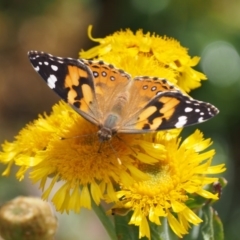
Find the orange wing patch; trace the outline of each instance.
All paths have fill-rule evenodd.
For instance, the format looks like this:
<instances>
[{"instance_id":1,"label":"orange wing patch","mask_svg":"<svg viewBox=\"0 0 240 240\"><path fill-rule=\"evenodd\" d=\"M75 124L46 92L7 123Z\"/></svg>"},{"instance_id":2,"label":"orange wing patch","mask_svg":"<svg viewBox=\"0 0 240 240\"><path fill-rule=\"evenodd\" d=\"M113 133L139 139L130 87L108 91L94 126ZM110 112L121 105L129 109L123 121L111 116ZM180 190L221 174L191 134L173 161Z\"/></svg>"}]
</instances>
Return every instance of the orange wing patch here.
<instances>
[{"instance_id":1,"label":"orange wing patch","mask_svg":"<svg viewBox=\"0 0 240 240\"><path fill-rule=\"evenodd\" d=\"M89 112L89 106L93 101L94 97L93 90L89 84L87 80L89 76L88 72L76 66L69 65L68 68L68 73L66 76L64 83L66 89L69 89L67 95L67 102L75 106L81 110L85 112Z\"/></svg>"},{"instance_id":2,"label":"orange wing patch","mask_svg":"<svg viewBox=\"0 0 240 240\"><path fill-rule=\"evenodd\" d=\"M131 89L131 94L132 98L138 98L138 106L137 106L139 109L145 107L148 102L152 99L158 94L162 92L169 91L179 91L176 87L166 80L164 79L153 77L154 78L148 77L137 77L133 79L133 85Z\"/></svg>"},{"instance_id":3,"label":"orange wing patch","mask_svg":"<svg viewBox=\"0 0 240 240\"><path fill-rule=\"evenodd\" d=\"M75 66L70 66L72 65L68 66L68 74L65 79L65 88L72 88L73 84L74 86L78 86L79 84L79 78L81 77L86 78L88 77L88 73L85 71Z\"/></svg>"},{"instance_id":4,"label":"orange wing patch","mask_svg":"<svg viewBox=\"0 0 240 240\"><path fill-rule=\"evenodd\" d=\"M93 104L94 96L94 95L91 88L88 84L83 84L82 86L83 98L78 102L80 102L80 106L79 109L85 112L87 112L89 110L89 106L92 102Z\"/></svg>"},{"instance_id":5,"label":"orange wing patch","mask_svg":"<svg viewBox=\"0 0 240 240\"><path fill-rule=\"evenodd\" d=\"M168 120L173 114L174 113L177 106L180 102L178 99L170 97L163 97L159 100L163 103L164 103L163 107L159 109L159 112L162 114L164 114L164 118Z\"/></svg>"},{"instance_id":6,"label":"orange wing patch","mask_svg":"<svg viewBox=\"0 0 240 240\"><path fill-rule=\"evenodd\" d=\"M138 129L148 129L153 131L158 129L161 125L163 120L169 120L172 116L174 113L177 106L180 102L178 99L169 97L163 97L159 99L160 106L156 104L157 105L151 105L147 107L139 114L137 124L136 122L135 128Z\"/></svg>"}]
</instances>

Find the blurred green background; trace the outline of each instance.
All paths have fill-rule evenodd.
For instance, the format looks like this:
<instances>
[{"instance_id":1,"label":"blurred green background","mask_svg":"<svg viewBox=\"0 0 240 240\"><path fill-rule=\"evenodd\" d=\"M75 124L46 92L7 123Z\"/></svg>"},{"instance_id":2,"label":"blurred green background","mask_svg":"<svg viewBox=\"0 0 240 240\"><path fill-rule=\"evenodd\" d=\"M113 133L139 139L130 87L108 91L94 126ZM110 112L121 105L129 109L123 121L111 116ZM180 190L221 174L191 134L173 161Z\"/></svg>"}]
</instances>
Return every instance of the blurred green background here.
<instances>
[{"instance_id":1,"label":"blurred green background","mask_svg":"<svg viewBox=\"0 0 240 240\"><path fill-rule=\"evenodd\" d=\"M194 98L212 103L220 109L220 114L212 120L197 126L203 132L206 138L210 137L214 142L213 147L217 152L214 160L215 164L225 162L228 171L223 175L228 181L228 185L224 190L220 200L215 206L224 224L225 235L227 240L239 240L240 218L240 98L240 0L234 0L138 0L43 0L39 1L25 0L0 0L0 142L12 141L22 127L37 117L39 113L50 112L51 106L60 99L46 85L33 70L26 55L28 50L41 50L58 56L77 57L80 49L87 49L96 45L87 38L87 27L92 23L94 27L92 34L96 38L105 36L121 29L129 28L134 31L140 28L145 32L149 31L175 38L181 42L182 46L187 47L191 56L201 56L201 61L196 69L205 73L209 80L204 82L202 87L190 93ZM76 214L57 214L60 226L56 240L105 240L109 239L105 231L93 213L87 210L82 210L80 216ZM37 185L33 185L26 179L21 182L16 181L14 170L9 178L0 177L0 204L19 195L31 195L40 196ZM185 136L193 132L196 126L183 129ZM0 170L4 170L4 166L0 166Z\"/></svg>"}]
</instances>

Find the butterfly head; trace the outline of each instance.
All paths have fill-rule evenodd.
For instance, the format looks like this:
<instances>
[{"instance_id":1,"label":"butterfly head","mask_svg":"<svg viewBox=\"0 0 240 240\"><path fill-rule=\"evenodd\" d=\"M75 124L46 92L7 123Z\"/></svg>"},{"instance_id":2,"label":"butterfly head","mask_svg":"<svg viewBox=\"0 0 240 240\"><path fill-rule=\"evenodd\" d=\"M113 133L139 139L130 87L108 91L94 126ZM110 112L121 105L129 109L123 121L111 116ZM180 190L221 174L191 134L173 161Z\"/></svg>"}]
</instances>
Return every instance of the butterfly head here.
<instances>
[{"instance_id":1,"label":"butterfly head","mask_svg":"<svg viewBox=\"0 0 240 240\"><path fill-rule=\"evenodd\" d=\"M102 126L104 127L101 127L97 134L98 134L99 141L101 142L105 142L110 140L115 133L116 135L116 132L109 128Z\"/></svg>"}]
</instances>

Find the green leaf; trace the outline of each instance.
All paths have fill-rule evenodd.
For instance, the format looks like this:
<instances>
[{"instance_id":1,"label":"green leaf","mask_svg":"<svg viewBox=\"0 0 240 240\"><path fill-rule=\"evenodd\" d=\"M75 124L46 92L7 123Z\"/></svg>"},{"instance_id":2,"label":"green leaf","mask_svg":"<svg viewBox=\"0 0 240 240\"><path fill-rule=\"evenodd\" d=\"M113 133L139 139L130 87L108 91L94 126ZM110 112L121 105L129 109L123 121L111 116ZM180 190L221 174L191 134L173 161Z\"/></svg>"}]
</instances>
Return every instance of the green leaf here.
<instances>
[{"instance_id":1,"label":"green leaf","mask_svg":"<svg viewBox=\"0 0 240 240\"><path fill-rule=\"evenodd\" d=\"M200 234L201 232L202 238L204 240L224 240L224 236L223 227L222 223L217 213L211 206L207 205L203 207L202 212L203 210L203 214L202 216L203 222L201 225Z\"/></svg>"},{"instance_id":2,"label":"green leaf","mask_svg":"<svg viewBox=\"0 0 240 240\"><path fill-rule=\"evenodd\" d=\"M149 223L150 227L151 235L151 239L158 240L173 240L178 239L176 235L169 229L169 226L166 218L161 218L161 221L162 225L157 225L151 222Z\"/></svg>"},{"instance_id":3,"label":"green leaf","mask_svg":"<svg viewBox=\"0 0 240 240\"><path fill-rule=\"evenodd\" d=\"M132 213L128 213L128 214L124 216L120 216L116 215L114 217L115 222L115 226L117 237L120 240L137 240L139 235L139 228L134 225L129 225L130 218ZM141 238L141 240L146 239L148 238Z\"/></svg>"},{"instance_id":4,"label":"green leaf","mask_svg":"<svg viewBox=\"0 0 240 240\"><path fill-rule=\"evenodd\" d=\"M203 196L196 195L192 195L194 196L189 196L189 198L186 203L187 206L191 209L197 209L202 208L202 207L206 202L207 201L206 198L201 197Z\"/></svg>"}]
</instances>

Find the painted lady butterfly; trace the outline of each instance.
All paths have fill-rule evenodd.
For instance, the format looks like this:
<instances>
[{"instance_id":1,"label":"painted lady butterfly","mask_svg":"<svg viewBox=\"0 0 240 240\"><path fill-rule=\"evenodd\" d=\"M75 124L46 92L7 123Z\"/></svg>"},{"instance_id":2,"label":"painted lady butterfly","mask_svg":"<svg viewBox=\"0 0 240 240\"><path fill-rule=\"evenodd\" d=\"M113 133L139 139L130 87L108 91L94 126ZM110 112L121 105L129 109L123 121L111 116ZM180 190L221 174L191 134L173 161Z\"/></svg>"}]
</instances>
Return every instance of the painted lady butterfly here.
<instances>
[{"instance_id":1,"label":"painted lady butterfly","mask_svg":"<svg viewBox=\"0 0 240 240\"><path fill-rule=\"evenodd\" d=\"M117 133L145 133L176 128L180 128L191 125L203 122L213 117L219 112L217 108L210 104L193 99L183 93L165 79L154 77L136 77L132 79L130 75L122 70L116 68L112 65L99 61L56 57L42 52L34 51L29 51L28 56L34 68L54 91L64 100L68 103L84 118L99 127L98 135L100 142L108 141Z\"/></svg>"}]
</instances>

